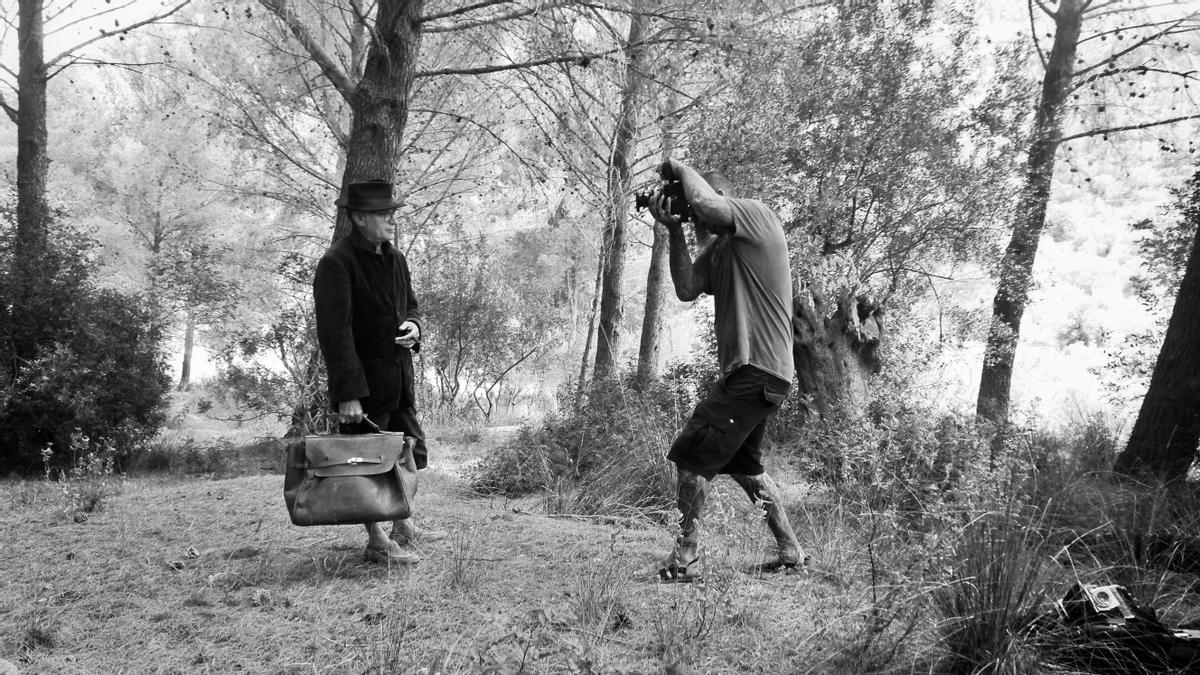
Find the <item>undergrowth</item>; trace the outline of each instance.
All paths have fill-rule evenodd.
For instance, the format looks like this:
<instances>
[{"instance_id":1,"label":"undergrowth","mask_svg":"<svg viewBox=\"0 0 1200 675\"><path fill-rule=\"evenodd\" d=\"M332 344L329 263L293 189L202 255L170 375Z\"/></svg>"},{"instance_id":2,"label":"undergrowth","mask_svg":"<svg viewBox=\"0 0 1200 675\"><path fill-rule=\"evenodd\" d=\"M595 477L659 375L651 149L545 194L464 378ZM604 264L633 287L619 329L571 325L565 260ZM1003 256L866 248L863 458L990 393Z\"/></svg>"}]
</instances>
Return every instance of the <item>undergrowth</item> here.
<instances>
[{"instance_id":1,"label":"undergrowth","mask_svg":"<svg viewBox=\"0 0 1200 675\"><path fill-rule=\"evenodd\" d=\"M544 490L548 512L564 514L599 514L650 519L665 523L673 516L675 467L665 458L672 440L695 401L688 382L666 380L667 384L655 383L640 388L629 385L593 388L582 405L560 405L561 412L549 415L538 426L522 426L515 438L486 456L470 473L469 479L474 489L482 493L520 496Z\"/></svg>"}]
</instances>

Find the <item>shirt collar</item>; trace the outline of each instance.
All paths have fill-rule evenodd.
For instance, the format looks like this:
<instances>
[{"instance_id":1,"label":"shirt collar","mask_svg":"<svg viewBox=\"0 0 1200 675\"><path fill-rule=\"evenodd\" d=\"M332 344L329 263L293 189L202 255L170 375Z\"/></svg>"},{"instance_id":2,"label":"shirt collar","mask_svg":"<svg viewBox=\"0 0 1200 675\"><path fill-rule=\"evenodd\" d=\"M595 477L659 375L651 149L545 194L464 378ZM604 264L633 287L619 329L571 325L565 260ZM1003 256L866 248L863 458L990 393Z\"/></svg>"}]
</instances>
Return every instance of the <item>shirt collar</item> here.
<instances>
[{"instance_id":1,"label":"shirt collar","mask_svg":"<svg viewBox=\"0 0 1200 675\"><path fill-rule=\"evenodd\" d=\"M356 248L371 253L375 253L375 245L365 238L358 227L351 223L351 230L349 237L352 245ZM380 247L380 252L386 256L389 251L394 248L390 240L385 240Z\"/></svg>"}]
</instances>

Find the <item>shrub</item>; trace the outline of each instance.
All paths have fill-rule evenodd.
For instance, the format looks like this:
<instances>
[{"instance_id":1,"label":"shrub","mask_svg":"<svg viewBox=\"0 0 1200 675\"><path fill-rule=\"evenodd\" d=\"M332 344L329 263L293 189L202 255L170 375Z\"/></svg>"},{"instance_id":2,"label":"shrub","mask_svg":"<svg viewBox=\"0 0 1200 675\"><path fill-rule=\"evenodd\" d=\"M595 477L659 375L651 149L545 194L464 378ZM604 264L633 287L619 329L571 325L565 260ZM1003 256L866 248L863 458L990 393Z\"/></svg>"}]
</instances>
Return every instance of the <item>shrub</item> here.
<instances>
[{"instance_id":1,"label":"shrub","mask_svg":"<svg viewBox=\"0 0 1200 675\"><path fill-rule=\"evenodd\" d=\"M665 458L671 441L694 403L694 383L689 380L666 380L637 388L631 380L593 388L584 404L575 409L564 402L560 405L565 412L549 415L538 427L524 426L514 439L489 454L473 470L469 478L475 490L517 496L549 488L549 507L552 512L644 516L665 522L674 507L674 466Z\"/></svg>"},{"instance_id":2,"label":"shrub","mask_svg":"<svg viewBox=\"0 0 1200 675\"><path fill-rule=\"evenodd\" d=\"M83 240L49 247L39 278L23 282L28 295L25 311L39 318L34 322L13 315L12 305L0 307L0 347L5 364L18 364L0 374L0 446L7 450L0 458L0 471L32 472L41 466L40 452L51 445L57 469L70 469L72 464L71 438L75 428L98 444L93 450L111 444L119 450L116 458L136 441L151 436L163 422L165 401L170 385L161 346L163 338L161 324L154 320L151 301L93 287L88 278ZM5 232L1 269L6 272L0 281L0 295L12 293L16 280L11 271L9 232Z\"/></svg>"}]
</instances>

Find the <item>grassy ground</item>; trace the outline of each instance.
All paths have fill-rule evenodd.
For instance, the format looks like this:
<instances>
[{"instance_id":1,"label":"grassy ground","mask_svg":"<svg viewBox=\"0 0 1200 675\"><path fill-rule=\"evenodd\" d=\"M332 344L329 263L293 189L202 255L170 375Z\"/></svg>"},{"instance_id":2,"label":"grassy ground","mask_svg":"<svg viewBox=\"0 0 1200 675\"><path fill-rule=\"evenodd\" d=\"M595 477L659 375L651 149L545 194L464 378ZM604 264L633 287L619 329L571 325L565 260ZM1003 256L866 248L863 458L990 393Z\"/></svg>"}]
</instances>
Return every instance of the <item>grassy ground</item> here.
<instances>
[{"instance_id":1,"label":"grassy ground","mask_svg":"<svg viewBox=\"0 0 1200 675\"><path fill-rule=\"evenodd\" d=\"M41 480L0 482L0 657L26 673L802 673L935 672L1087 672L1061 668L1034 670L1023 629L1036 611L1074 580L1123 583L1175 625L1199 619L1195 571L1165 572L1138 566L1113 567L1093 548L1072 568L1051 560L1058 546L1022 529L958 527L954 538L897 529L895 514L875 513L781 475L796 531L818 564L806 575L755 576L746 569L771 553L766 528L731 481L717 480L706 512L705 579L694 584L662 585L631 580L632 574L666 552L671 532L647 520L548 515L549 496L511 500L472 493L464 471L513 429L448 428L455 430L431 433L432 467L422 472L417 517L426 526L451 530L450 539L422 548L423 561L415 567L386 567L362 562L365 535L359 526L294 528L283 505L279 450L263 443L244 446L258 431L230 440L212 435L184 440L182 430L170 441L190 454L172 472L61 483ZM1096 483L1095 494L1072 490L1087 521L1115 523L1123 513L1147 511L1115 502L1108 484ZM969 665L946 668L947 645ZM220 454L239 447L253 447L233 462Z\"/></svg>"},{"instance_id":2,"label":"grassy ground","mask_svg":"<svg viewBox=\"0 0 1200 675\"><path fill-rule=\"evenodd\" d=\"M425 559L416 567L391 569L361 562L364 532L352 526L300 528L291 526L282 501L282 475L260 473L227 478L147 476L120 480L92 513L71 514L61 486L45 481L9 482L0 501L0 574L9 581L0 590L0 655L28 673L215 672L321 673L332 672L623 672L831 672L824 656L837 653L862 599L840 579L816 576L754 577L738 570L762 558L769 535L737 499L732 483L717 490L705 582L686 586L630 582L630 574L666 551L671 534L651 524L611 519L558 518L545 515L537 498L518 502L472 495L456 471L495 439L441 439L432 467L422 473L418 516L425 525L452 530L453 537L421 551Z\"/></svg>"}]
</instances>

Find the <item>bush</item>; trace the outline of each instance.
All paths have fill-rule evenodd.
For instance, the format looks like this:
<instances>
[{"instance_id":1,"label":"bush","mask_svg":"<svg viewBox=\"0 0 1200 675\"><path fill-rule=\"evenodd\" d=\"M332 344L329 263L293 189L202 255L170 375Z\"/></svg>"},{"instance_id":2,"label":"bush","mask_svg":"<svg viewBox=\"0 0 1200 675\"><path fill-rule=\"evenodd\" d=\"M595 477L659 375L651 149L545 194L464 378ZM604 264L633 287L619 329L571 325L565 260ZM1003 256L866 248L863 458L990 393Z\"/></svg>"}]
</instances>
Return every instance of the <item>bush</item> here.
<instances>
[{"instance_id":1,"label":"bush","mask_svg":"<svg viewBox=\"0 0 1200 675\"><path fill-rule=\"evenodd\" d=\"M41 451L48 446L53 449L52 462L56 468L70 469L79 450L72 448L72 435L76 430L95 444L91 450L115 446L118 465L131 445L153 434L164 421L164 407L170 384L161 347L163 337L160 323L155 321L148 300L93 287L88 280L84 242L49 250L38 278L22 285L29 295L23 316L14 316L11 304L0 308L0 347L6 364L16 364L0 374L0 446L8 450L0 456L0 471L33 472L42 466ZM4 248L0 293L11 294L16 280L11 270L10 246Z\"/></svg>"},{"instance_id":2,"label":"bush","mask_svg":"<svg viewBox=\"0 0 1200 675\"><path fill-rule=\"evenodd\" d=\"M524 426L515 438L491 453L470 473L472 487L481 492L518 496L549 489L548 505L551 512L646 517L666 523L674 509L675 478L673 465L665 458L671 442L694 404L695 382L684 379L669 380L638 388L630 380L593 389L578 410L565 401L559 407L566 412L548 416L539 427Z\"/></svg>"}]
</instances>

